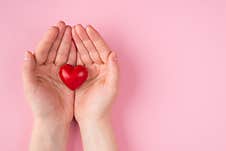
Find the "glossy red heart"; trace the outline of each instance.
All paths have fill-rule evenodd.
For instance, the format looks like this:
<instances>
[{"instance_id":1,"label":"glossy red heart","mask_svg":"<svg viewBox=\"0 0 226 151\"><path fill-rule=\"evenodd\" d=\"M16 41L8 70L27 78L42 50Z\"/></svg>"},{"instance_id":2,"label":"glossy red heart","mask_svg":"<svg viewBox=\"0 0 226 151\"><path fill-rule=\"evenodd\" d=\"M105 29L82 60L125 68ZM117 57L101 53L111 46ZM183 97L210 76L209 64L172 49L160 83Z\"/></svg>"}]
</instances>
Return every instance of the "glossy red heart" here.
<instances>
[{"instance_id":1,"label":"glossy red heart","mask_svg":"<svg viewBox=\"0 0 226 151\"><path fill-rule=\"evenodd\" d=\"M73 66L69 64L66 64L62 66L61 67L59 71L59 75L61 79L67 87L71 89L72 90L74 90L82 85L86 80L88 76L88 72L86 68L85 67L80 65L76 66Z\"/></svg>"}]
</instances>

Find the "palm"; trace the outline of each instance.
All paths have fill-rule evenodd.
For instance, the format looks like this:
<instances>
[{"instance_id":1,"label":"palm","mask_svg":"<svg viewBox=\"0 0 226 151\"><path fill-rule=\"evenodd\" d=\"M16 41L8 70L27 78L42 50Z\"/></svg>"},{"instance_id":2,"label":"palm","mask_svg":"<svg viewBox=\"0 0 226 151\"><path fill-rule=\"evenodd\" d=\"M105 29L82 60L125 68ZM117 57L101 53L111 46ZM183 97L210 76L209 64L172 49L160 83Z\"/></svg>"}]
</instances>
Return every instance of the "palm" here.
<instances>
[{"instance_id":1,"label":"palm","mask_svg":"<svg viewBox=\"0 0 226 151\"><path fill-rule=\"evenodd\" d=\"M76 60L76 50L74 45L72 45L71 36L71 27L67 27L64 22L59 22L57 27L51 27L40 42L37 47L34 55L28 52L26 61L25 61L23 73L23 77L25 92L26 97L31 105L33 112L35 116L55 121L56 122L62 121L65 122L70 122L73 117L73 112L74 92L68 89L61 81L58 75L59 67L63 64L67 63L75 66Z\"/></svg>"},{"instance_id":2,"label":"palm","mask_svg":"<svg viewBox=\"0 0 226 151\"><path fill-rule=\"evenodd\" d=\"M104 100L110 100L108 99L112 97L109 94L109 88L106 84L105 82L107 77L107 65L104 64L100 65L96 64L92 64L92 65L87 66L89 73L89 77L87 81L76 91L75 106L75 116L77 117L81 116L76 114L81 114L85 117L89 117L93 114L94 115L99 115L106 111L111 102L107 101ZM104 98L103 96L104 93Z\"/></svg>"},{"instance_id":3,"label":"palm","mask_svg":"<svg viewBox=\"0 0 226 151\"><path fill-rule=\"evenodd\" d=\"M73 101L74 93L64 86L64 85L60 80L58 76L59 67L54 64L49 64L45 65L37 65L37 66L34 73L37 83L34 87L34 92L31 97L35 98L34 102L42 102L38 104L41 106L35 109L37 109L36 113L43 115L47 115L52 117L50 118L55 118L59 117L64 118L68 118L67 120L71 119L73 114ZM49 114L49 113L53 113L54 114ZM63 116L65 117L60 117Z\"/></svg>"},{"instance_id":4,"label":"palm","mask_svg":"<svg viewBox=\"0 0 226 151\"><path fill-rule=\"evenodd\" d=\"M78 120L90 118L98 118L105 114L105 112L109 109L116 94L118 75L117 65L113 60L112 62L114 56L98 33L94 29L92 26L88 26L86 30L80 25L79 25L74 28L73 33L73 38L77 47L78 52L78 56L77 60L79 65L83 65L87 67L89 75L88 79L80 88L76 90L75 95L75 102L74 111L76 119Z\"/></svg>"}]
</instances>

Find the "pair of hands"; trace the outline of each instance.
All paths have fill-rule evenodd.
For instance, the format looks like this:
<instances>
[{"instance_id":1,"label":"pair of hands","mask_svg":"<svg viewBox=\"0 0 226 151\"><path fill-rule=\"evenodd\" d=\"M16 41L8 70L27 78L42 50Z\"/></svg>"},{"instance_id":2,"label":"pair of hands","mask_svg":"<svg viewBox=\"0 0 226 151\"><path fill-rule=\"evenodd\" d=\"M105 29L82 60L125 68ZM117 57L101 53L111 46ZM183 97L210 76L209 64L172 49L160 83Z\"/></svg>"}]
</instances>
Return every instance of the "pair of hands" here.
<instances>
[{"instance_id":1,"label":"pair of hands","mask_svg":"<svg viewBox=\"0 0 226 151\"><path fill-rule=\"evenodd\" d=\"M53 128L56 125L63 125L68 128L74 116L79 124L88 121L96 121L107 118L110 113L110 107L116 95L118 86L119 71L115 52L111 51L98 32L90 25L85 28L81 25L77 25L73 27L68 26L62 20L55 26L50 27L41 40L35 50L33 55L30 51L26 52L23 68L23 79L25 96L31 106L34 116L35 123L44 123ZM60 66L66 63L73 65L84 65L88 70L89 75L87 80L80 88L75 91L68 89L60 79L58 74Z\"/></svg>"}]
</instances>

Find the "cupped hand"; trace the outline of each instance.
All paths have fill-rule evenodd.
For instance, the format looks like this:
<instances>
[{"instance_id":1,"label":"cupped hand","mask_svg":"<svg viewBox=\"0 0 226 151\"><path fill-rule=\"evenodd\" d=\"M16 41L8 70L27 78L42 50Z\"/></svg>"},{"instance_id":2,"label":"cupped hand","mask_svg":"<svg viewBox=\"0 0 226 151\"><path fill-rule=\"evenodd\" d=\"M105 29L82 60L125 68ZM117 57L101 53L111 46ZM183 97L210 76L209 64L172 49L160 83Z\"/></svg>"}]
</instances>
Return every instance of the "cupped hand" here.
<instances>
[{"instance_id":1,"label":"cupped hand","mask_svg":"<svg viewBox=\"0 0 226 151\"><path fill-rule=\"evenodd\" d=\"M72 28L72 36L77 48L77 64L86 66L88 70L89 74L88 79L79 89L77 89L75 93L74 112L75 117L78 122L81 122L85 120L98 120L105 117L105 116L109 116L110 109L113 102L117 93L118 87L119 74L119 70L118 66L117 59L115 52L111 51L100 35L93 27L89 25L86 29L81 25L77 25Z\"/></svg>"},{"instance_id":2,"label":"cupped hand","mask_svg":"<svg viewBox=\"0 0 226 151\"><path fill-rule=\"evenodd\" d=\"M44 120L47 122L53 122L53 124L60 123L69 124L73 118L74 92L70 90L63 84L58 75L58 72L61 65L67 63L75 66L76 60L76 48L72 42L71 27L65 25L65 23L61 21L57 25L50 28L39 43L35 50L34 54L28 51L25 55L25 59L23 69L23 81L24 85L25 95L31 107L34 114L34 118Z\"/></svg>"}]
</instances>

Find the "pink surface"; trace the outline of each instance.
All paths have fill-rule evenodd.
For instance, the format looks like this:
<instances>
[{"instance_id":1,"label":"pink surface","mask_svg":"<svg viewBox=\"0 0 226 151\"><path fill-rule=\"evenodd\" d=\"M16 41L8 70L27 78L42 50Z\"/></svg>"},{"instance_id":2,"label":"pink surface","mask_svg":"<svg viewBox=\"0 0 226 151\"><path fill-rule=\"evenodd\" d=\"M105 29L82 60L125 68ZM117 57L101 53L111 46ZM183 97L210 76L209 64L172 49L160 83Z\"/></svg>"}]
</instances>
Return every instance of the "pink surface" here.
<instances>
[{"instance_id":1,"label":"pink surface","mask_svg":"<svg viewBox=\"0 0 226 151\"><path fill-rule=\"evenodd\" d=\"M59 20L64 20L69 24L92 24L99 29L111 47L118 52L121 69L121 83L120 94L114 107L114 125L120 150L127 151L226 151L226 45L226 0L220 0L124 0L97 0L93 1L83 0L62 0L48 1L20 0L15 1L11 0L2 1L0 3L0 26L1 40L0 49L1 53L0 58L0 117L1 121L0 128L0 142L1 150L10 151L27 150L32 124L31 112L23 96L21 77L21 66L24 51L33 49L43 33L50 25L54 24ZM69 146L70 150L82 150L78 128L72 127Z\"/></svg>"}]
</instances>

